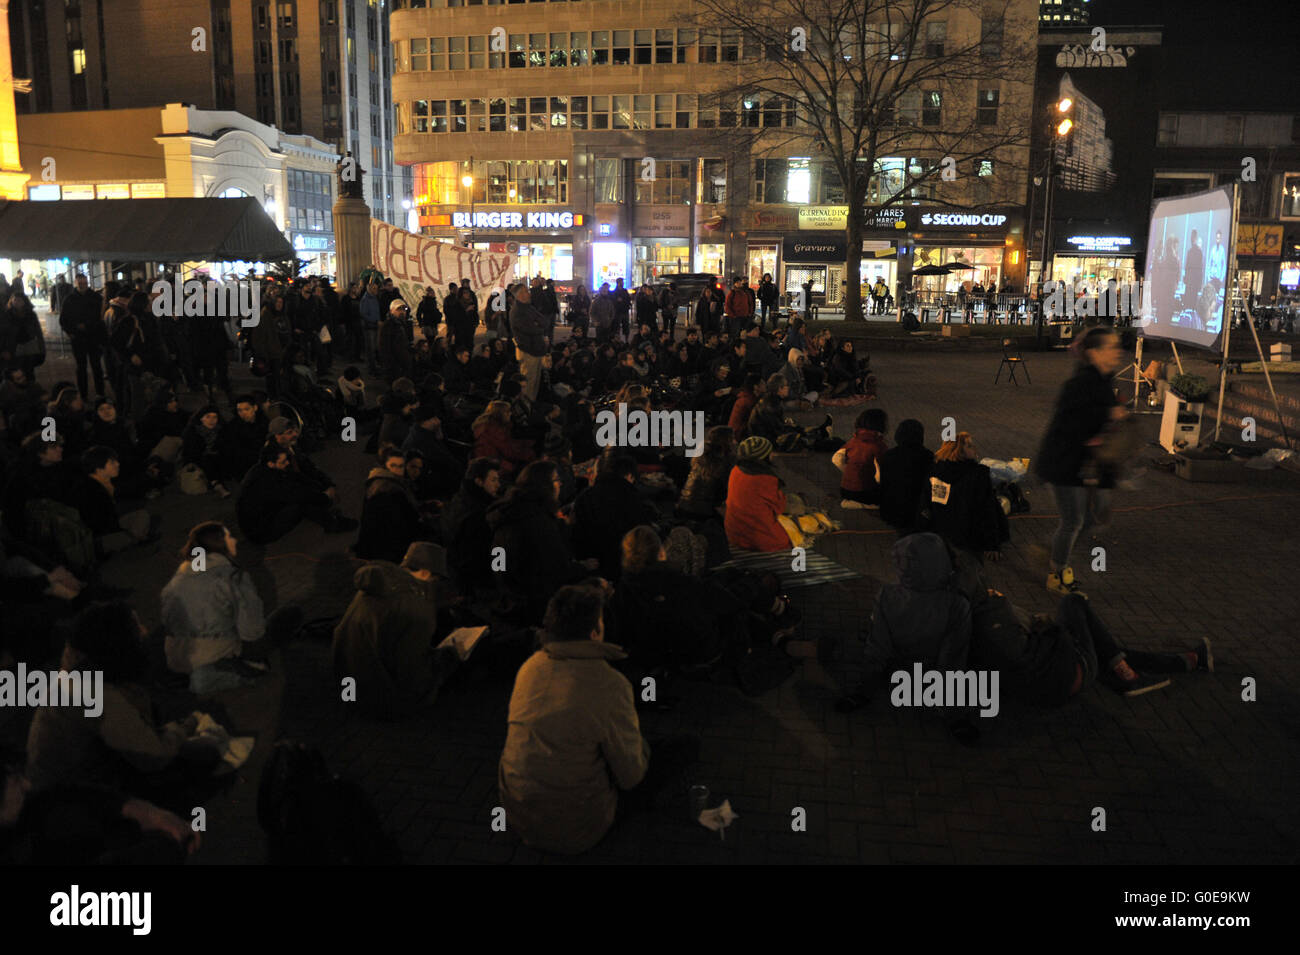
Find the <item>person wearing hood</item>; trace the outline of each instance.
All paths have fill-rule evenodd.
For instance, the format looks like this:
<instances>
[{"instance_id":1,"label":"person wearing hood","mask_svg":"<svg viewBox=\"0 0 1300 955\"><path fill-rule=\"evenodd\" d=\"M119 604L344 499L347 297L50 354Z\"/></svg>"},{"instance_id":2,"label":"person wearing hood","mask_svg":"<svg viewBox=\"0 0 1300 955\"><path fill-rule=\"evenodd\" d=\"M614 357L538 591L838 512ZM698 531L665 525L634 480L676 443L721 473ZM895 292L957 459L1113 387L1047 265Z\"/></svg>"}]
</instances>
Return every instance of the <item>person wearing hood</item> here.
<instances>
[{"instance_id":1,"label":"person wearing hood","mask_svg":"<svg viewBox=\"0 0 1300 955\"><path fill-rule=\"evenodd\" d=\"M917 533L897 541L892 550L898 583L884 585L875 598L863 659L863 675L859 688L836 705L842 712L866 706L875 690L890 672L920 663L927 669L948 672L965 669L970 646L972 623L970 603L960 590L952 558L943 539L932 533ZM968 720L950 721L950 726L962 741L973 741L974 727Z\"/></svg>"},{"instance_id":2,"label":"person wearing hood","mask_svg":"<svg viewBox=\"0 0 1300 955\"><path fill-rule=\"evenodd\" d=\"M955 441L945 442L936 454L930 474L930 494L922 512L927 529L939 534L954 547L987 560L999 560L1000 546L1010 538L1007 519L994 493L989 468L978 463L978 454L970 434L964 431L959 433Z\"/></svg>"},{"instance_id":3,"label":"person wearing hood","mask_svg":"<svg viewBox=\"0 0 1300 955\"><path fill-rule=\"evenodd\" d=\"M782 489L783 483L772 468L771 459L773 448L771 440L758 436L753 436L741 442L737 450L737 462L729 477L724 525L729 545L734 549L768 552L787 551L791 548L790 538L778 519L786 510L786 498Z\"/></svg>"},{"instance_id":4,"label":"person wearing hood","mask_svg":"<svg viewBox=\"0 0 1300 955\"><path fill-rule=\"evenodd\" d=\"M786 403L786 410L791 411L807 411L818 401L818 393L810 389L805 377L806 357L802 350L792 347L788 352L786 364L777 373L790 384L790 396Z\"/></svg>"},{"instance_id":5,"label":"person wearing hood","mask_svg":"<svg viewBox=\"0 0 1300 955\"><path fill-rule=\"evenodd\" d=\"M424 526L410 486L406 479L405 456L399 449L389 446L379 452L378 463L367 475L359 534L353 549L358 557L368 560L384 560L395 564L401 560L412 543L430 536L429 529Z\"/></svg>"},{"instance_id":6,"label":"person wearing hood","mask_svg":"<svg viewBox=\"0 0 1300 955\"><path fill-rule=\"evenodd\" d=\"M332 655L336 680L354 679L355 702L362 712L385 720L410 716L422 706L433 703L441 686L460 663L455 649L435 646L437 623L437 582L447 576L446 553L438 545L420 541L410 543L399 564L381 559L370 562L356 572L352 582L357 591L333 632Z\"/></svg>"},{"instance_id":7,"label":"person wearing hood","mask_svg":"<svg viewBox=\"0 0 1300 955\"><path fill-rule=\"evenodd\" d=\"M418 453L426 463L427 483L434 498L445 499L453 495L460 486L456 476L462 472L462 463L446 446L442 425L442 408L432 395L423 400L412 414L412 425L401 445L403 453Z\"/></svg>"},{"instance_id":8,"label":"person wearing hood","mask_svg":"<svg viewBox=\"0 0 1300 955\"><path fill-rule=\"evenodd\" d=\"M301 628L304 613L296 606L279 607L268 619L252 577L236 562L237 540L221 522L209 521L192 527L181 553L182 560L161 595L161 619L167 634L164 645L168 670L190 675L192 690L215 682L219 672L230 671L245 677L254 672L235 661L264 661L271 650Z\"/></svg>"},{"instance_id":9,"label":"person wearing hood","mask_svg":"<svg viewBox=\"0 0 1300 955\"><path fill-rule=\"evenodd\" d=\"M847 509L876 509L881 503L880 471L879 462L888 447L885 435L887 416L881 408L870 408L860 413L855 423L855 434L844 447L845 457L840 487L841 507Z\"/></svg>"},{"instance_id":10,"label":"person wearing hood","mask_svg":"<svg viewBox=\"0 0 1300 955\"><path fill-rule=\"evenodd\" d=\"M492 530L487 521L487 510L499 497L501 486L499 461L489 458L476 458L469 463L460 490L440 513L441 537L447 548L447 559L452 579L461 593L492 589L494 575L491 568Z\"/></svg>"},{"instance_id":11,"label":"person wearing hood","mask_svg":"<svg viewBox=\"0 0 1300 955\"><path fill-rule=\"evenodd\" d=\"M252 395L243 394L237 397L235 405L236 415L222 427L218 444L227 474L237 482L242 481L249 470L256 466L269 432L269 421Z\"/></svg>"},{"instance_id":12,"label":"person wearing hood","mask_svg":"<svg viewBox=\"0 0 1300 955\"><path fill-rule=\"evenodd\" d=\"M599 563L599 574L609 581L617 581L621 573L621 546L624 535L638 525L655 523L661 518L654 507L637 489L638 466L634 457L618 448L609 448L601 455L594 483L577 496L574 506L573 542L575 554L580 558L595 558Z\"/></svg>"},{"instance_id":13,"label":"person wearing hood","mask_svg":"<svg viewBox=\"0 0 1300 955\"><path fill-rule=\"evenodd\" d=\"M560 518L556 516L560 483L554 464L547 461L536 461L525 467L506 496L488 508L487 521L493 533L492 546L504 549L505 569L496 575L499 587L508 599L514 601L523 616L530 622L540 621L549 598L563 585L584 579L599 566L599 561L592 559L580 562L574 559Z\"/></svg>"},{"instance_id":14,"label":"person wearing hood","mask_svg":"<svg viewBox=\"0 0 1300 955\"><path fill-rule=\"evenodd\" d=\"M632 790L647 778L652 753L640 730L631 683L610 665L627 657L620 647L605 642L604 596L598 588L567 586L556 592L546 608L542 646L519 669L509 704L507 738L499 765L499 794L511 829L529 846L545 851L576 855L597 845L614 824L622 790Z\"/></svg>"},{"instance_id":15,"label":"person wearing hood","mask_svg":"<svg viewBox=\"0 0 1300 955\"><path fill-rule=\"evenodd\" d=\"M928 499L930 470L934 462L934 454L924 447L924 425L915 419L907 419L900 423L895 433L895 447L886 450L879 458L879 502L881 518L903 536L915 530L922 502Z\"/></svg>"}]
</instances>

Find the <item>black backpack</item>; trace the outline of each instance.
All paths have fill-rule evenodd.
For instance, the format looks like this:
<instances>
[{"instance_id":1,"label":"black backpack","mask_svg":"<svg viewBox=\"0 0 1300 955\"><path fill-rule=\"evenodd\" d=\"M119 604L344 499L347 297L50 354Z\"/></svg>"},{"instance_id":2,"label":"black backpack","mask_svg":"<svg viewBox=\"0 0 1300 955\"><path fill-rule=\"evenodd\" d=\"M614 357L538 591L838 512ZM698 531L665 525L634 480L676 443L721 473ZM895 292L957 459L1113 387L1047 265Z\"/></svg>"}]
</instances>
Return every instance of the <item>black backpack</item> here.
<instances>
[{"instance_id":1,"label":"black backpack","mask_svg":"<svg viewBox=\"0 0 1300 955\"><path fill-rule=\"evenodd\" d=\"M258 795L258 822L268 834L269 862L276 865L393 865L402 861L395 841L384 832L376 809L358 784L331 774L320 750L289 740L278 742L262 773Z\"/></svg>"}]
</instances>

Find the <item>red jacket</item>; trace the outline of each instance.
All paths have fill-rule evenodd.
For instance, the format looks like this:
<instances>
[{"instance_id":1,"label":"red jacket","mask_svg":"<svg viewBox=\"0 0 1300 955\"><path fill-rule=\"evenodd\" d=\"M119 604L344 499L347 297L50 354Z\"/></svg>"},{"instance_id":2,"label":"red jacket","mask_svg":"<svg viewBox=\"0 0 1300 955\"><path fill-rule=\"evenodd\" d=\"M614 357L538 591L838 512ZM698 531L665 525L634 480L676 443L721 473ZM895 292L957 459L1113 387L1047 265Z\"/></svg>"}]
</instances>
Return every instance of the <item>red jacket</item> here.
<instances>
[{"instance_id":1,"label":"red jacket","mask_svg":"<svg viewBox=\"0 0 1300 955\"><path fill-rule=\"evenodd\" d=\"M503 473L512 474L521 466L533 460L535 454L532 442L525 439L517 439L512 436L508 428L496 422L488 422L476 433L473 456L496 458L501 462Z\"/></svg>"},{"instance_id":2,"label":"red jacket","mask_svg":"<svg viewBox=\"0 0 1300 955\"><path fill-rule=\"evenodd\" d=\"M738 466L732 469L729 480L724 526L729 545L734 548L766 552L784 551L792 548L790 538L776 518L785 512L786 500L776 476L771 474L747 474Z\"/></svg>"},{"instance_id":3,"label":"red jacket","mask_svg":"<svg viewBox=\"0 0 1300 955\"><path fill-rule=\"evenodd\" d=\"M730 317L752 317L754 313L754 300L751 290L743 288L734 288L727 293L724 305L725 314Z\"/></svg>"},{"instance_id":4,"label":"red jacket","mask_svg":"<svg viewBox=\"0 0 1300 955\"><path fill-rule=\"evenodd\" d=\"M855 435L845 446L847 460L843 472L840 486L844 490L856 492L879 492L876 476L876 461L888 448L885 437L880 433L864 429L857 429Z\"/></svg>"},{"instance_id":5,"label":"red jacket","mask_svg":"<svg viewBox=\"0 0 1300 955\"><path fill-rule=\"evenodd\" d=\"M751 412L758 399L755 393L742 389L737 396L731 410L728 423L734 433L737 442L747 436L748 423Z\"/></svg>"}]
</instances>

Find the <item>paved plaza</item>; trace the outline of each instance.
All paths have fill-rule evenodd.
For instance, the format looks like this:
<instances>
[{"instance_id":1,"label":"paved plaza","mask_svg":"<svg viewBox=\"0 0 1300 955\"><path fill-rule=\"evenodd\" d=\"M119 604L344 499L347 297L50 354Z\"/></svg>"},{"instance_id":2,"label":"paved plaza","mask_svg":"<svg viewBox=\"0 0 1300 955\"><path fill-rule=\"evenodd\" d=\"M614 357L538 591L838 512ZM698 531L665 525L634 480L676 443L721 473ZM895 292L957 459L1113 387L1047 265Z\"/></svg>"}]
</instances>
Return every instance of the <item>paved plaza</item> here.
<instances>
[{"instance_id":1,"label":"paved plaza","mask_svg":"<svg viewBox=\"0 0 1300 955\"><path fill-rule=\"evenodd\" d=\"M1108 567L1099 574L1077 552L1075 563L1083 588L1120 641L1136 647L1185 647L1204 634L1214 641L1217 671L1176 677L1171 687L1130 700L1093 686L1066 707L1047 711L1004 700L998 717L978 720L983 737L973 749L955 743L932 713L891 707L884 693L857 714L837 714L832 702L857 680L862 631L879 584L891 577L892 533L871 512L831 510L844 529L817 539L814 550L861 573L859 578L792 592L804 614L804 638L819 641L821 662L808 658L782 687L748 698L726 682L675 682L676 707L640 714L647 738L696 733L704 743L693 781L708 786L714 803L726 797L740 817L721 839L678 814L635 815L577 862L1288 863L1298 859L1300 816L1295 811L1300 703L1300 604L1293 581L1299 562L1300 495L1293 472L1252 472L1249 484L1193 484L1153 469L1137 490L1116 493L1116 519L1104 539ZM262 862L265 848L254 817L257 776L275 737L291 736L321 747L332 768L361 782L411 862L554 862L490 826L511 683L468 665L427 715L395 725L368 720L340 700L327 641L299 640L286 649L270 685L223 700L234 720L259 732L257 751L232 788L212 802L201 863ZM1071 358L1063 353L1028 355L1032 386L993 385L996 354L877 353L873 362L891 429L904 416L921 419L935 448L942 418L951 416L991 458L1032 457ZM351 534L329 535L307 523L267 549L240 546L269 607L298 602L310 618L338 616L351 598ZM133 599L148 625L158 622L158 597L188 528L203 518L234 522L234 500L182 496L174 487L150 505L163 515L163 542L156 554L127 554L107 564L107 582L135 588ZM989 571L992 583L1028 610L1051 612L1056 599L1042 587L1054 509L1048 489L1029 484L1032 512L1012 518L1012 541ZM337 482L346 513L358 516L367 461L358 447L334 442L314 458ZM792 489L831 503L838 477L826 454L778 457L776 463ZM847 436L858 408L836 413L836 432ZM1257 702L1242 702L1242 679L1257 682ZM1090 827L1096 806L1106 810L1106 832ZM806 832L791 831L796 808L806 811ZM1143 418L1154 439L1158 418Z\"/></svg>"}]
</instances>

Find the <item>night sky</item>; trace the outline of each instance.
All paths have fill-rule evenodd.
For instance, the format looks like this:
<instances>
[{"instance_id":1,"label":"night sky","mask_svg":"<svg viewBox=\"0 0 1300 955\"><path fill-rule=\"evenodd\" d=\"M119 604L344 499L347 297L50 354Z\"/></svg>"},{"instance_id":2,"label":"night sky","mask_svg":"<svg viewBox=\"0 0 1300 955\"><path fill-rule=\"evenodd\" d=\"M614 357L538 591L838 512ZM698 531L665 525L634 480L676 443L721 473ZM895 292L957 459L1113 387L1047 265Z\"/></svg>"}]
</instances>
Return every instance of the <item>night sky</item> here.
<instances>
[{"instance_id":1,"label":"night sky","mask_svg":"<svg viewBox=\"0 0 1300 955\"><path fill-rule=\"evenodd\" d=\"M1290 0L1236 0L1177 2L1170 0L1092 0L1091 25L1163 25L1166 47L1182 53L1168 58L1178 86L1185 90L1185 96L1163 106L1185 108L1261 108L1300 109L1300 4Z\"/></svg>"}]
</instances>

